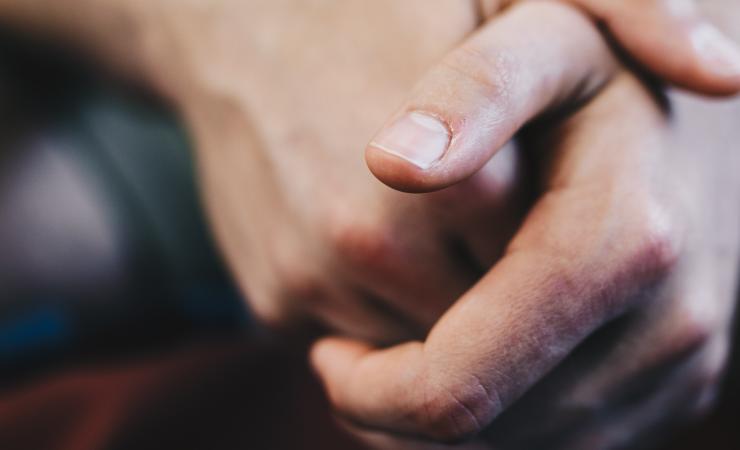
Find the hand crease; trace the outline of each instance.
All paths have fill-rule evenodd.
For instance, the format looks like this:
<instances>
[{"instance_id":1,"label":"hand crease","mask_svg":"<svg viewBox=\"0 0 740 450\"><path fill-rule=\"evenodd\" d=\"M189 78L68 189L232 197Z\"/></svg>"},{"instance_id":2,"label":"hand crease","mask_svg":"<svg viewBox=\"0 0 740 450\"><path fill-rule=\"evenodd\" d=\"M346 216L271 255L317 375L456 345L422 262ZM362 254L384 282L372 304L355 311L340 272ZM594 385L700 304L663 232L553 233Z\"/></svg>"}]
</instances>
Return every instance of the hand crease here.
<instances>
[{"instance_id":1,"label":"hand crease","mask_svg":"<svg viewBox=\"0 0 740 450\"><path fill-rule=\"evenodd\" d=\"M487 388L480 378L476 374L472 374L473 378L478 385L485 393L487 399L489 403L493 408L496 415L502 410L503 404L500 396L496 390L491 389Z\"/></svg>"},{"instance_id":2,"label":"hand crease","mask_svg":"<svg viewBox=\"0 0 740 450\"><path fill-rule=\"evenodd\" d=\"M480 422L478 418L471 408L464 402L461 401L452 391L448 389L447 392L454 401L469 415L470 415L474 422L477 430L481 430L483 429ZM453 419L456 425L460 431L467 431L461 428L460 429L457 418L453 414Z\"/></svg>"}]
</instances>

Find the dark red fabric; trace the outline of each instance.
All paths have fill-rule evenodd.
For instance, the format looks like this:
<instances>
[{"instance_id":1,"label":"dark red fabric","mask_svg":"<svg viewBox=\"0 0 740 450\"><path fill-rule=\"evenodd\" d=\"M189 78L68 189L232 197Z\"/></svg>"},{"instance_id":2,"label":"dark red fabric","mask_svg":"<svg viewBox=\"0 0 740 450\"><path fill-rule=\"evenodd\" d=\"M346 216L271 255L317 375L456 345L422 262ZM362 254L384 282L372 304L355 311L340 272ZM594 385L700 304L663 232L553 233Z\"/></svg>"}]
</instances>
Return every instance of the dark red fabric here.
<instances>
[{"instance_id":1,"label":"dark red fabric","mask_svg":"<svg viewBox=\"0 0 740 450\"><path fill-rule=\"evenodd\" d=\"M292 449L359 450L359 446L353 443L335 427L319 387L307 367L303 350L270 345L258 345L248 339L230 337L188 344L177 350L99 366L84 366L45 376L8 389L0 397L0 450L81 450L122 449L150 450ZM737 450L740 446L737 398L728 394L717 412L705 423L683 432L665 450Z\"/></svg>"},{"instance_id":2,"label":"dark red fabric","mask_svg":"<svg viewBox=\"0 0 740 450\"><path fill-rule=\"evenodd\" d=\"M260 346L236 339L194 343L166 355L151 355L143 359L123 361L105 366L80 367L44 377L6 391L0 398L0 450L196 449L297 449L301 448L354 449L353 444L334 428L328 410L300 352L274 346Z\"/></svg>"}]
</instances>

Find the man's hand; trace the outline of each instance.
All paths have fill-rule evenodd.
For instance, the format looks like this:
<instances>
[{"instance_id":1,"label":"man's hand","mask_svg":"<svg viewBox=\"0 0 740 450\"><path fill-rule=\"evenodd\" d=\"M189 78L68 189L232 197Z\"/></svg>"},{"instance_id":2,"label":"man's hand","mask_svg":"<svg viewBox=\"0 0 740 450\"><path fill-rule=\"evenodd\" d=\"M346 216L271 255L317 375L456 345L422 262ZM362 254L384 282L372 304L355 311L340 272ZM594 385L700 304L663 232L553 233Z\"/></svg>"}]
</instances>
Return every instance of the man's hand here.
<instances>
[{"instance_id":1,"label":"man's hand","mask_svg":"<svg viewBox=\"0 0 740 450\"><path fill-rule=\"evenodd\" d=\"M660 220L706 237L660 194L666 186L644 174L666 172L644 159L658 146L642 141L666 124L646 95L628 76L611 81L617 67L586 18L556 6L525 6L526 16L509 16L509 33L480 31L478 43L513 50L503 62L521 62L503 80L511 95L475 101L496 139L459 159L476 163L453 175L399 176L410 191L467 181L426 197L402 195L379 185L366 172L355 150L393 105L399 103L411 83L442 54L474 30L480 17L456 0L436 3L433 12L427 2L155 1L85 0L69 15L70 4L42 0L0 1L3 18L54 30L87 45L104 60L136 73L165 93L183 112L197 142L204 191L213 224L236 279L242 285L258 315L271 322L288 324L291 318L314 318L341 333L375 342L421 337L454 300L499 259L528 206L532 176L526 155L512 146L490 159L521 125L541 113L561 113L563 105L586 103L606 84L612 93L607 98L634 97L646 107L623 128L617 120L607 147L599 134L565 133L580 144L567 151L560 144L548 172L560 177L543 183L551 192L539 201L517 238L514 250L446 316L425 344L406 345L410 355L424 347L424 361L400 360L406 367L386 366L411 379L369 379L365 386L344 382L359 377L375 363L362 363L344 380L354 357L376 361L383 368L386 353L361 357L369 349L364 345L326 342L316 352L332 393L360 421L439 437L460 437L472 419L446 396L422 399L431 409L419 413L414 391L443 395L448 382L470 386L455 375L479 375L483 388L492 387L480 410L482 420L496 415L590 335L590 332L625 310L647 311L641 303L674 305L648 315L640 329L657 329L652 353L673 356L688 348L704 349L711 320L688 313L682 302L644 301L631 294L678 280L678 268L702 247ZM403 392L381 407L410 415L395 423L377 423L377 411L364 409L364 394ZM470 51L471 67L457 66L466 88L490 80L465 70L487 61ZM591 108L569 124L578 130L589 116L614 119L611 107ZM370 161L372 169L390 184L394 181L380 172L399 170L398 158ZM462 412L457 424L439 415L445 428L432 430L435 408ZM651 366L647 356L629 364L638 375ZM414 384L418 368L433 367L438 379L424 377ZM733 90L720 84L736 80L723 75L707 92ZM627 159L603 161L605 147ZM546 22L528 21L544 10ZM627 358L605 361L602 371ZM627 338L613 340L611 346L623 348ZM725 290L709 280L719 299Z\"/></svg>"},{"instance_id":2,"label":"man's hand","mask_svg":"<svg viewBox=\"0 0 740 450\"><path fill-rule=\"evenodd\" d=\"M729 341L728 330L733 308L738 252L737 206L715 204L717 197L737 199L738 185L728 168L739 162L732 151L717 143L700 153L695 147L706 125L679 119L675 131L651 96L634 78L623 73L609 82L606 90L544 140L539 135L537 158L545 161L543 191L501 261L435 325L427 340L379 351L357 341L326 339L314 349L314 361L338 410L356 423L377 429L447 441L485 433L476 443L494 442L497 448L612 448L707 406L723 366ZM485 122L502 102L464 101L495 96L475 95L492 91L487 73L474 64L451 66L471 54L478 61L490 61L495 47L494 31L483 31L423 80L411 101L435 105L434 115L464 126L452 128L452 147L460 151L455 161L465 161L466 151L479 148L468 144L506 139L506 120ZM403 172L379 172L394 185L427 181L413 162ZM373 165L373 152L392 150L386 138L399 136L383 131L367 152ZM412 151L430 140L404 140ZM500 117L517 119L519 104ZM387 447L389 438L371 434L373 439ZM567 41L567 34L551 36L551 42ZM545 129L537 126L528 133L537 135ZM491 25L502 26L511 16ZM556 12L546 14L550 25ZM452 102L445 94L455 92Z\"/></svg>"},{"instance_id":3,"label":"man's hand","mask_svg":"<svg viewBox=\"0 0 740 450\"><path fill-rule=\"evenodd\" d=\"M425 2L341 3L303 2L254 2L233 21L222 22L233 15L230 2L212 6L221 20L203 23L210 41L200 36L190 49L183 78L193 87L182 97L183 109L197 142L202 184L213 225L236 280L240 283L256 315L266 322L284 326L303 319L313 319L338 332L376 342L392 342L422 336L451 303L477 279L482 270L469 255L451 216L434 202L392 191L371 177L358 151L388 110L398 104L415 78L476 25L474 11L453 0L440 4L433 14L418 15ZM513 151L504 152L490 171L490 181L470 203L471 208L457 208L468 217L497 213L508 219L496 223L493 231L501 241L486 248L491 255L499 254L527 205L519 183L524 165Z\"/></svg>"},{"instance_id":4,"label":"man's hand","mask_svg":"<svg viewBox=\"0 0 740 450\"><path fill-rule=\"evenodd\" d=\"M274 323L289 323L291 317L316 317L333 328L375 340L395 340L413 330L419 336L500 254L528 204L521 154L511 150L492 161L491 157L528 119L568 102L584 101L608 80L597 67L607 63L593 29L575 36L551 53L528 46L528 39L543 48L540 36L564 25L555 21L540 28L509 29L509 36L493 36L501 47L511 46L510 59L501 58L499 78L517 72L517 79L494 80L519 91L502 92L478 123L497 129L493 142L477 142L469 135L461 164L438 164L415 177L392 173L408 169L378 152L368 152L370 167L385 183L411 190L426 190L457 182L475 172L481 175L428 199L411 199L376 186L366 175L351 149L367 136L422 70L507 2L482 1L478 11L452 0L439 1L432 12L426 2L373 2L343 2L341 7L320 2L212 0L204 1L76 0L73 4L39 0L0 0L0 19L79 43L104 60L153 85L179 106L196 140L212 220L234 273L260 316ZM701 21L687 8L667 7L675 3L572 0L595 18L607 23L626 48L675 82L709 93L730 92L740 87L740 80L731 73L733 51L725 40L723 61L707 61L686 42ZM665 64L669 51L644 46L657 42L677 44L670 57L684 62L679 72L691 76L685 83L676 77L676 65ZM657 30L676 32L644 43L629 41L644 32L643 19ZM484 99L449 98L461 105L484 105ZM524 78L512 63L530 68ZM393 185L397 174L407 186ZM445 158L455 159L453 148Z\"/></svg>"},{"instance_id":5,"label":"man's hand","mask_svg":"<svg viewBox=\"0 0 740 450\"><path fill-rule=\"evenodd\" d=\"M590 60L592 42L578 42L585 53L576 57L577 47L571 49L573 57L564 67L535 45L537 36L553 33L553 21L542 18L539 29L506 30L510 39L496 39L497 28L484 26L470 39L419 82L411 97L381 130L367 150L367 162L372 172L383 182L396 189L414 192L433 191L456 183L477 172L528 119L548 111L554 106L591 92L607 71L599 71L600 59ZM556 2L550 0L530 1L507 2L515 5L559 3L573 3L603 21L633 56L667 79L700 92L712 94L730 94L740 89L740 54L730 40L699 16L691 0L571 0ZM458 82L459 91L442 88L456 77L455 71L484 78L498 90L493 101L480 95L488 90L474 79L467 83ZM436 127L439 132L418 133L424 129L413 126L424 113L438 121L423 120L432 132ZM505 2L491 1L482 10L490 14L496 14ZM535 67L542 73L528 78L520 73ZM593 73L581 79L574 75L577 71ZM570 73L554 73L561 69Z\"/></svg>"},{"instance_id":6,"label":"man's hand","mask_svg":"<svg viewBox=\"0 0 740 450\"><path fill-rule=\"evenodd\" d=\"M363 344L340 339L323 341L314 350L314 361L340 414L355 424L351 429L370 444L383 449L439 448L416 440L413 435L446 442L475 436L470 448L523 449L610 449L651 442L666 428L707 410L716 394L730 343L729 330L734 305L738 254L738 184L731 173L740 163L724 137L734 134L731 116L740 113L740 108L718 110L694 100L680 99L674 123L666 123L650 95L631 77L622 74L590 105L547 136L539 156L555 152L545 171L544 192L502 261L437 324L426 341L378 351Z\"/></svg>"}]
</instances>

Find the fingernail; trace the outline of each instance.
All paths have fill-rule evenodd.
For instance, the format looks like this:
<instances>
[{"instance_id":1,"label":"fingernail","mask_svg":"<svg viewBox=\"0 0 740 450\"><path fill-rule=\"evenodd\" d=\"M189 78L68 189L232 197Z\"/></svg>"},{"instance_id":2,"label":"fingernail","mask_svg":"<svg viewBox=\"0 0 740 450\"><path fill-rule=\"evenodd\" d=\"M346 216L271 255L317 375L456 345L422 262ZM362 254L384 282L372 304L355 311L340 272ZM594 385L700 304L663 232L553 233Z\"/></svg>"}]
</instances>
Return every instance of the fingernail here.
<instances>
[{"instance_id":1,"label":"fingernail","mask_svg":"<svg viewBox=\"0 0 740 450\"><path fill-rule=\"evenodd\" d=\"M445 154L451 142L451 135L448 127L441 121L433 116L418 112L411 112L402 116L379 133L369 145L372 146L403 159L424 170L429 168Z\"/></svg>"},{"instance_id":2,"label":"fingernail","mask_svg":"<svg viewBox=\"0 0 740 450\"><path fill-rule=\"evenodd\" d=\"M718 75L725 76L740 76L740 48L713 25L705 23L698 26L692 33L691 39L694 47L702 58L709 64Z\"/></svg>"}]
</instances>

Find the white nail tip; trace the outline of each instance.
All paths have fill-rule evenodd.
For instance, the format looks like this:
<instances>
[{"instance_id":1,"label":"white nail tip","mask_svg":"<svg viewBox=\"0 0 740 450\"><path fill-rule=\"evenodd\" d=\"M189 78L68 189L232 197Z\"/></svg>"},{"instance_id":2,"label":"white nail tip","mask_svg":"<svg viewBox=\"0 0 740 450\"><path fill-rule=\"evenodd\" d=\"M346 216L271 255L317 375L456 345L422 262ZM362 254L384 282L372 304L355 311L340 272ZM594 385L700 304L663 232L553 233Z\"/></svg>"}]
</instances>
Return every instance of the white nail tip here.
<instances>
[{"instance_id":1,"label":"white nail tip","mask_svg":"<svg viewBox=\"0 0 740 450\"><path fill-rule=\"evenodd\" d=\"M387 153L403 159L408 162L423 170L428 169L444 155L451 141L451 137L448 127L438 119L432 116L418 112L411 112L402 116L389 126L380 131L370 145Z\"/></svg>"}]
</instances>

